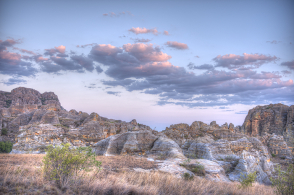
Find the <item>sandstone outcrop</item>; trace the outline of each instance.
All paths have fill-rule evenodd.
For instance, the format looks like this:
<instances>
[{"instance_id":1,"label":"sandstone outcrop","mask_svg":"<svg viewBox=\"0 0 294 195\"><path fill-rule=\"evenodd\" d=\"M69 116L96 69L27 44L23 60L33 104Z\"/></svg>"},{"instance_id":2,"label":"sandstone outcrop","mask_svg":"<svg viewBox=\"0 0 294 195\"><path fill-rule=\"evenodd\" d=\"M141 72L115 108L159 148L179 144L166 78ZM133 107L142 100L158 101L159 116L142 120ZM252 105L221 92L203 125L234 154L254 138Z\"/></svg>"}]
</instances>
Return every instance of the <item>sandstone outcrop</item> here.
<instances>
[{"instance_id":1,"label":"sandstone outcrop","mask_svg":"<svg viewBox=\"0 0 294 195\"><path fill-rule=\"evenodd\" d=\"M290 106L285 105L278 103L280 104L273 104L262 106L258 106L250 110L249 111L242 126L242 130L246 135L255 136L264 136L267 134L274 134L278 135L283 136L290 150L294 153L293 147L294 145L294 105Z\"/></svg>"}]
</instances>

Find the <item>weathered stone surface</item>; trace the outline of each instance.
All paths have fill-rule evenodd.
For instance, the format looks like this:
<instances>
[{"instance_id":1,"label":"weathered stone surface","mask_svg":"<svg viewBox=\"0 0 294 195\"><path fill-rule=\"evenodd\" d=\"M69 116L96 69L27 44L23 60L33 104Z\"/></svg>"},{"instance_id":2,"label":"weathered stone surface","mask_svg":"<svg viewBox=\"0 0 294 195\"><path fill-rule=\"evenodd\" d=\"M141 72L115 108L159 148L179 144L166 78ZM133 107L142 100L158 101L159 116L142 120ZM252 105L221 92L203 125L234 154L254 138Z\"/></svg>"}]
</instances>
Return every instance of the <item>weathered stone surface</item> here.
<instances>
[{"instance_id":1,"label":"weathered stone surface","mask_svg":"<svg viewBox=\"0 0 294 195\"><path fill-rule=\"evenodd\" d=\"M25 126L21 126L19 133L15 140L16 142L13 146L12 154L13 153L43 153L45 152L45 148L49 145L59 145L62 143L70 143L72 147L73 146L86 146L86 141L75 138L68 137L65 133L64 129L57 125L48 124L44 124L32 125L30 124Z\"/></svg>"},{"instance_id":2,"label":"weathered stone surface","mask_svg":"<svg viewBox=\"0 0 294 195\"><path fill-rule=\"evenodd\" d=\"M230 180L226 177L225 172L225 170L217 163L209 160L203 159L196 159L198 160L193 160L197 163L195 165L197 166L199 164L203 166L205 170L205 178L210 180L217 181L230 182ZM191 164L195 163L193 161L192 160Z\"/></svg>"},{"instance_id":3,"label":"weathered stone surface","mask_svg":"<svg viewBox=\"0 0 294 195\"><path fill-rule=\"evenodd\" d=\"M157 155L164 156L167 158L180 158L185 159L180 147L174 141L169 139L164 136L159 136L153 135L151 131L145 130L141 130L137 131L133 131L115 135L109 137L105 139L100 141L93 145L93 148L97 155L109 155L128 154Z\"/></svg>"},{"instance_id":4,"label":"weathered stone surface","mask_svg":"<svg viewBox=\"0 0 294 195\"><path fill-rule=\"evenodd\" d=\"M249 172L255 170L260 173L259 177L258 182L265 183L269 181L268 179L271 175L273 164L271 163L269 154L266 146L258 139L254 137L252 138L248 138L244 137L235 141L219 140L209 143L193 142L184 144L182 148L185 155L190 158L200 158L209 160L217 162L219 165L225 169L227 173L230 173L230 179L238 181L240 178L240 173L251 173ZM248 163L255 164L254 168L247 169ZM244 152L247 152L244 158Z\"/></svg>"},{"instance_id":5,"label":"weathered stone surface","mask_svg":"<svg viewBox=\"0 0 294 195\"><path fill-rule=\"evenodd\" d=\"M59 121L57 113L53 111L47 111L42 117L40 121L40 123L47 124L60 124Z\"/></svg>"},{"instance_id":6,"label":"weathered stone surface","mask_svg":"<svg viewBox=\"0 0 294 195\"><path fill-rule=\"evenodd\" d=\"M189 126L188 124L184 124L184 123L172 125L168 128L167 128L163 131L162 132L168 137L173 140L182 147L186 142L196 141L197 138L203 137L207 135L211 137L211 139L225 139L231 141L239 139L245 136L241 133L238 130L238 132L234 129L239 129L239 127L234 128L234 125L231 123L229 127L227 123L223 124L225 125L220 126L214 121L213 121L208 125L200 121L195 121Z\"/></svg>"},{"instance_id":7,"label":"weathered stone surface","mask_svg":"<svg viewBox=\"0 0 294 195\"><path fill-rule=\"evenodd\" d=\"M160 136L154 143L154 145L151 150L151 153L159 155L163 155L167 157L168 158L178 158L185 159L184 154L183 156L182 150L176 142L164 136Z\"/></svg>"},{"instance_id":8,"label":"weathered stone surface","mask_svg":"<svg viewBox=\"0 0 294 195\"><path fill-rule=\"evenodd\" d=\"M263 157L260 159L258 159L250 153L244 150L242 153L241 157L238 164L235 169L232 173L229 173L229 179L233 181L239 181L241 176L241 174L246 175L248 174L256 171L257 176L256 180L260 183L271 184L269 177L273 167L271 164L267 163L267 159Z\"/></svg>"},{"instance_id":9,"label":"weathered stone surface","mask_svg":"<svg viewBox=\"0 0 294 195\"><path fill-rule=\"evenodd\" d=\"M284 140L283 136L279 136L279 135L272 134L268 139L267 141L267 145L270 151L270 153L276 155L281 158L287 158L291 159L292 158L292 154L290 149L288 148L287 144Z\"/></svg>"}]
</instances>

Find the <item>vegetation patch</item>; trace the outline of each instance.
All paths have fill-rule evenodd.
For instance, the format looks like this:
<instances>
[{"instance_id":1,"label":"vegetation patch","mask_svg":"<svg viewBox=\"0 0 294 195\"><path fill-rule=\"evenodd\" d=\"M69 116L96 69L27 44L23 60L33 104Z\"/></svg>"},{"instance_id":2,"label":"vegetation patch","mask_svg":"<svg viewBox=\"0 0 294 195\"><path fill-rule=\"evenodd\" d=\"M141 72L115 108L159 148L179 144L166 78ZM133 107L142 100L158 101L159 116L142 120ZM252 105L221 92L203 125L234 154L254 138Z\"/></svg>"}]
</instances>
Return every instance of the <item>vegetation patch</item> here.
<instances>
[{"instance_id":1,"label":"vegetation patch","mask_svg":"<svg viewBox=\"0 0 294 195\"><path fill-rule=\"evenodd\" d=\"M6 107L9 108L11 106L12 102L12 100L5 100L6 104Z\"/></svg>"},{"instance_id":2,"label":"vegetation patch","mask_svg":"<svg viewBox=\"0 0 294 195\"><path fill-rule=\"evenodd\" d=\"M80 147L76 149L70 149L70 144L67 143L60 146L53 147L52 145L47 147L46 151L46 155L43 161L44 165L43 168L45 180L46 179L50 181L55 181L57 187L61 189L66 186L71 186L87 175L91 170L93 179L95 178L100 170L101 162L96 160L95 155L90 147Z\"/></svg>"},{"instance_id":3,"label":"vegetation patch","mask_svg":"<svg viewBox=\"0 0 294 195\"><path fill-rule=\"evenodd\" d=\"M1 141L0 144L0 153L10 153L12 151L13 143L8 141Z\"/></svg>"},{"instance_id":4,"label":"vegetation patch","mask_svg":"<svg viewBox=\"0 0 294 195\"><path fill-rule=\"evenodd\" d=\"M286 171L282 171L280 166L275 170L277 174L277 176L276 178L272 178L270 179L273 184L273 185L275 188L275 190L276 194L289 195L293 195L294 193L294 168L293 164L289 164L289 165Z\"/></svg>"},{"instance_id":5,"label":"vegetation patch","mask_svg":"<svg viewBox=\"0 0 294 195\"><path fill-rule=\"evenodd\" d=\"M245 174L241 173L240 180L239 180L241 184L241 188L253 187L252 186L252 185L255 181L257 176L256 177L256 172L251 172L253 173Z\"/></svg>"},{"instance_id":6,"label":"vegetation patch","mask_svg":"<svg viewBox=\"0 0 294 195\"><path fill-rule=\"evenodd\" d=\"M183 161L185 162L179 165L182 166L186 168L188 170L192 172L196 175L201 176L205 176L205 169L203 165L197 162L194 164L186 164L190 162L189 160L189 162Z\"/></svg>"},{"instance_id":7,"label":"vegetation patch","mask_svg":"<svg viewBox=\"0 0 294 195\"><path fill-rule=\"evenodd\" d=\"M1 133L2 137L4 134L5 136L8 135L8 132L7 128L3 128L1 129Z\"/></svg>"},{"instance_id":8,"label":"vegetation patch","mask_svg":"<svg viewBox=\"0 0 294 195\"><path fill-rule=\"evenodd\" d=\"M212 181L196 177L187 180L183 178L179 178L172 174L157 171L143 172L138 172L132 171L128 168L139 167L145 169L150 169L148 164L156 162L149 161L145 158L136 158L132 156L100 156L95 158L99 161L102 161L102 165L103 169L98 173L94 180L90 180L92 172L88 172L89 176L85 176L73 185L61 189L57 187L55 183L44 178L44 172L41 168L44 154L0 154L0 194L77 194L94 195L92 194L103 195L117 194L124 195L158 195L162 194L175 195L181 195L208 194L215 195L219 194L244 195L255 195L259 194L274 195L274 188L267 186L258 184L246 189L239 188L239 184L235 183L219 182ZM118 166L120 171L112 171L110 170Z\"/></svg>"}]
</instances>

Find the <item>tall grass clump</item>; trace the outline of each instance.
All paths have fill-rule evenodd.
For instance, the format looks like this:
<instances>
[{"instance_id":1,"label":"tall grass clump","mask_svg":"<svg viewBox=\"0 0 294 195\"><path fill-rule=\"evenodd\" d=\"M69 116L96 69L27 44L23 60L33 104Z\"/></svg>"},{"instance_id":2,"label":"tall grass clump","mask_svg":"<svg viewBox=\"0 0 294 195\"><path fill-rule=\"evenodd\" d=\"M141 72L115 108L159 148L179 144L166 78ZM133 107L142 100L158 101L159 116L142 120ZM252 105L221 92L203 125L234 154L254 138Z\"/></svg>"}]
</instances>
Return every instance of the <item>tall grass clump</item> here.
<instances>
[{"instance_id":1,"label":"tall grass clump","mask_svg":"<svg viewBox=\"0 0 294 195\"><path fill-rule=\"evenodd\" d=\"M285 170L285 172L281 170L281 166L278 166L277 170L276 168L277 176L276 178L271 178L271 181L276 188L275 193L281 195L293 195L294 193L294 168L293 164L289 164L289 165L286 172Z\"/></svg>"},{"instance_id":2,"label":"tall grass clump","mask_svg":"<svg viewBox=\"0 0 294 195\"><path fill-rule=\"evenodd\" d=\"M62 188L72 185L78 182L85 177L89 176L91 177L89 181L96 176L101 168L101 162L96 160L96 156L95 155L90 147L82 147L70 149L70 144L68 143L60 146L53 147L51 144L46 150L46 154L43 159L43 166L44 176L46 180L55 181L57 187ZM91 176L89 174L91 171Z\"/></svg>"}]
</instances>

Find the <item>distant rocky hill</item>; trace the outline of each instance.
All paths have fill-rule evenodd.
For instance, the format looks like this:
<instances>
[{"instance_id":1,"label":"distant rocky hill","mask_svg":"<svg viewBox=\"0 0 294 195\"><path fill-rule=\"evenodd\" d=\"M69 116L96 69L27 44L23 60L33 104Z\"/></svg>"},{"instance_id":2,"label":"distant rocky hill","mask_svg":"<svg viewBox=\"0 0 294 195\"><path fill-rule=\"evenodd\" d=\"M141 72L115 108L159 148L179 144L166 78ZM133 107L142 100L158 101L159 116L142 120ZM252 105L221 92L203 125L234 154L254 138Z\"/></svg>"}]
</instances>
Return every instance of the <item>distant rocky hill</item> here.
<instances>
[{"instance_id":1,"label":"distant rocky hill","mask_svg":"<svg viewBox=\"0 0 294 195\"><path fill-rule=\"evenodd\" d=\"M161 171L166 171L178 174L185 172L193 173L179 165L183 163L191 167L201 164L205 167L206 178L219 181L239 181L241 173L249 173L254 171L258 173L257 181L261 183L270 183L269 178L273 170L272 156L277 156L286 162L293 162L294 126L294 106L288 106L281 104L272 104L264 106L258 106L250 110L242 126L236 126L226 123L220 126L214 120L209 125L197 120L190 125L184 123L172 125L160 133L145 125L137 123L135 119L129 122L105 118L95 113L88 114L84 112L74 110L66 111L61 105L57 96L52 92L46 92L42 94L33 89L20 87L8 92L0 91L0 127L8 134L0 136L0 141L10 141L14 142L12 153L43 153L47 145L59 145L63 143L70 143L72 147L83 146L91 146L98 155L135 155L167 159L161 166ZM187 158L191 159L188 163Z\"/></svg>"},{"instance_id":2,"label":"distant rocky hill","mask_svg":"<svg viewBox=\"0 0 294 195\"><path fill-rule=\"evenodd\" d=\"M43 148L50 144L59 144L63 142L69 142L74 146L85 146L93 144L112 135L129 131L141 129L146 130L151 130L151 128L137 123L135 119L130 122L126 122L118 120L109 119L100 116L96 113L91 113L90 115L82 111L78 112L74 110L67 111L63 109L56 95L52 92L46 92L42 94L35 90L22 87L18 87L10 92L0 92L0 129L5 128L8 132L8 134L0 137L0 141L5 141L7 140L15 142L14 147L14 151L32 152L43 151L42 148Z\"/></svg>"}]
</instances>

